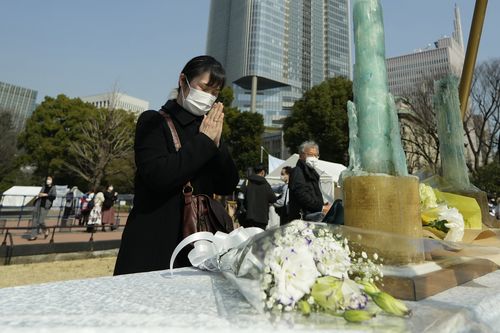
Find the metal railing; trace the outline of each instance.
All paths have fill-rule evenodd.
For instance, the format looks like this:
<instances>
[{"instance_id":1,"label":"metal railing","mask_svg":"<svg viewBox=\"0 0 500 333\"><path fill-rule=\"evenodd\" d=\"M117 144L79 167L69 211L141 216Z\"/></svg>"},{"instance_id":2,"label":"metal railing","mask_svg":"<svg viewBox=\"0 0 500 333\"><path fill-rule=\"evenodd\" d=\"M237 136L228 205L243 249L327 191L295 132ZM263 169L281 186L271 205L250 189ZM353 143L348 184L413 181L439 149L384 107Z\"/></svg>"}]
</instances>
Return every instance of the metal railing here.
<instances>
[{"instance_id":1,"label":"metal railing","mask_svg":"<svg viewBox=\"0 0 500 333\"><path fill-rule=\"evenodd\" d=\"M9 264L13 253L15 236L27 237L29 232L33 230L34 198L34 196L24 195L0 195L0 235L4 235L0 248L6 246L5 259L5 264ZM87 225L83 223L82 204L81 196L74 198L72 207L66 207L66 201L64 197L54 201L59 203L59 205L51 207L45 219L45 224L50 236L49 244L54 243L57 234L63 233L66 235L76 229L80 231L86 230L90 235L88 242L94 242L94 235L102 225L99 226ZM106 227L114 227L116 230L123 227L132 207L133 195L126 195L119 195L114 207L115 209L115 219L112 225L106 225ZM15 205L4 205L5 202L10 203L15 202ZM66 208L70 209L65 214Z\"/></svg>"},{"instance_id":2,"label":"metal railing","mask_svg":"<svg viewBox=\"0 0 500 333\"><path fill-rule=\"evenodd\" d=\"M33 202L35 198L33 195L8 195L0 195L0 220L13 221L17 221L17 227L19 227L24 218L33 216L34 208ZM74 198L70 213L68 216L63 215L66 208L66 201L64 197L59 197L53 202L60 202L60 204L56 206L52 206L46 219L56 219L58 227L65 217L75 217L81 213L82 205L81 196L79 196ZM123 194L118 196L114 206L117 220L119 217L120 213L129 213L133 203L133 195L129 194ZM5 205L4 203L14 202L16 200L16 205ZM3 227L0 224L0 229Z\"/></svg>"}]
</instances>

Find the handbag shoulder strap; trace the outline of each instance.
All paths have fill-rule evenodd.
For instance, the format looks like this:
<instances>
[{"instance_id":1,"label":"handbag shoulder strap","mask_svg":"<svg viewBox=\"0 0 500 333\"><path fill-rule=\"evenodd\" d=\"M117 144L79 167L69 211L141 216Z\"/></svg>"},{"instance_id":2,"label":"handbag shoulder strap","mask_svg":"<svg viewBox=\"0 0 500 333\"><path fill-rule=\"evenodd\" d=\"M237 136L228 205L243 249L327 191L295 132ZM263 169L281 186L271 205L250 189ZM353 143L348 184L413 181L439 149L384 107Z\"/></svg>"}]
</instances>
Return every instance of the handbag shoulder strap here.
<instances>
[{"instance_id":1,"label":"handbag shoulder strap","mask_svg":"<svg viewBox=\"0 0 500 333\"><path fill-rule=\"evenodd\" d=\"M158 112L163 116L166 121L172 135L173 140L176 151L179 151L181 148L181 143L176 129L172 119L169 114L161 110ZM189 182L184 186L183 191L183 193L185 197L185 199L190 201L188 202L190 202L193 191L193 189L190 182Z\"/></svg>"},{"instance_id":2,"label":"handbag shoulder strap","mask_svg":"<svg viewBox=\"0 0 500 333\"><path fill-rule=\"evenodd\" d=\"M161 110L160 113L165 119L172 135L173 140L176 151L179 151L181 148L181 143L177 132L174 124L170 116L165 112Z\"/></svg>"}]
</instances>

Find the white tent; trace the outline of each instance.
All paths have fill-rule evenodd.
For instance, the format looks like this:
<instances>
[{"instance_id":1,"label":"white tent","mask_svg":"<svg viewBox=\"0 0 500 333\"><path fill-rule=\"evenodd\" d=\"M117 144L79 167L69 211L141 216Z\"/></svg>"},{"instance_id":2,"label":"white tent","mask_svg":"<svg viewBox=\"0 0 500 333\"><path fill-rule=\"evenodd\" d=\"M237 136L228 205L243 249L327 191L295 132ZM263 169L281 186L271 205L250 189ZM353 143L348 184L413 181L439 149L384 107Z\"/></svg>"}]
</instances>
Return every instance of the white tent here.
<instances>
[{"instance_id":1,"label":"white tent","mask_svg":"<svg viewBox=\"0 0 500 333\"><path fill-rule=\"evenodd\" d=\"M4 192L2 199L0 203L3 207L20 207L25 206L31 201L39 194L41 190L41 186L14 186Z\"/></svg>"},{"instance_id":2,"label":"white tent","mask_svg":"<svg viewBox=\"0 0 500 333\"><path fill-rule=\"evenodd\" d=\"M320 176L321 189L325 200L331 203L336 199L340 199L341 195L340 189L338 186L338 182L341 172L347 168L344 165L320 160L317 163L316 169ZM299 154L294 154L267 176L266 178L271 185L276 185L282 183L280 177L281 169L286 166L295 167L299 158Z\"/></svg>"},{"instance_id":3,"label":"white tent","mask_svg":"<svg viewBox=\"0 0 500 333\"><path fill-rule=\"evenodd\" d=\"M39 194L43 187L37 186L14 186L4 192L0 204L4 207L20 207L28 205ZM65 195L69 190L68 186L64 185L56 185L56 198L53 203L53 207L58 208L64 206L65 202ZM80 197L83 195L78 189L75 194L75 197Z\"/></svg>"},{"instance_id":4,"label":"white tent","mask_svg":"<svg viewBox=\"0 0 500 333\"><path fill-rule=\"evenodd\" d=\"M285 161L285 160L280 159L273 156L269 154L268 157L268 172L271 173L279 168Z\"/></svg>"},{"instance_id":5,"label":"white tent","mask_svg":"<svg viewBox=\"0 0 500 333\"><path fill-rule=\"evenodd\" d=\"M52 208L57 208L64 207L66 200L65 196L70 190L70 188L66 185L56 185L56 198L53 203ZM74 194L74 198L79 198L83 196L83 193L79 190L77 189Z\"/></svg>"}]
</instances>

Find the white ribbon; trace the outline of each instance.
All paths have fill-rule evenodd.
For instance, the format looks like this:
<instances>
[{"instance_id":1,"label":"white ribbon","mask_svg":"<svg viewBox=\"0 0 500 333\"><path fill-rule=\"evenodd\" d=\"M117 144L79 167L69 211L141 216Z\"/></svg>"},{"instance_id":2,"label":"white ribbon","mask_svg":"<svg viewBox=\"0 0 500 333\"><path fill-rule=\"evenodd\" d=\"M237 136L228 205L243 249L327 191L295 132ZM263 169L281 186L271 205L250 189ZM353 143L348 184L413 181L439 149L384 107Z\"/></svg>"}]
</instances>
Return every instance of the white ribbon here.
<instances>
[{"instance_id":1,"label":"white ribbon","mask_svg":"<svg viewBox=\"0 0 500 333\"><path fill-rule=\"evenodd\" d=\"M173 267L175 259L182 249L189 244L194 242L194 248L188 253L188 258L194 267L200 267L208 260L219 256L232 249L237 247L255 235L264 231L263 229L255 227L247 228L240 227L240 228L234 230L230 233L218 232L214 234L207 232L201 232L195 233L187 237L178 244L173 253L170 260L170 271L173 276Z\"/></svg>"}]
</instances>

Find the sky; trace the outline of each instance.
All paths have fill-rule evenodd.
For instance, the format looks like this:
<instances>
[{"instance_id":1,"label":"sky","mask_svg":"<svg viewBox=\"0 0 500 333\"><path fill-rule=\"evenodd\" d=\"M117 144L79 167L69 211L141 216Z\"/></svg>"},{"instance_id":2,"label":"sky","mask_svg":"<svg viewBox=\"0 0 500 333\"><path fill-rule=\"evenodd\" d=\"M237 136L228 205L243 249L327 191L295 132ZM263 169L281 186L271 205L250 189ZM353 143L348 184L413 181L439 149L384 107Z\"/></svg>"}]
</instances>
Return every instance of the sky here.
<instances>
[{"instance_id":1,"label":"sky","mask_svg":"<svg viewBox=\"0 0 500 333\"><path fill-rule=\"evenodd\" d=\"M110 91L116 86L119 91L150 102L150 108L157 109L165 102L172 88L176 86L178 75L184 64L193 57L205 53L210 0L104 0L18 0L14 1L0 0L0 81L6 82L37 90L39 103L47 96L56 96L62 93L71 97L86 96ZM424 47L445 35L451 36L453 29L453 10L456 2L460 8L465 43L467 41L474 7L474 0L381 0L384 13L386 40L386 57L405 54ZM478 58L479 62L500 56L500 0L490 0L488 6Z\"/></svg>"}]
</instances>

